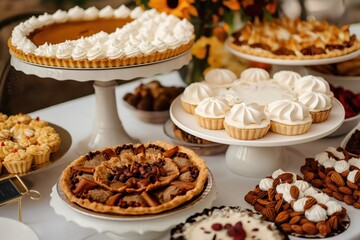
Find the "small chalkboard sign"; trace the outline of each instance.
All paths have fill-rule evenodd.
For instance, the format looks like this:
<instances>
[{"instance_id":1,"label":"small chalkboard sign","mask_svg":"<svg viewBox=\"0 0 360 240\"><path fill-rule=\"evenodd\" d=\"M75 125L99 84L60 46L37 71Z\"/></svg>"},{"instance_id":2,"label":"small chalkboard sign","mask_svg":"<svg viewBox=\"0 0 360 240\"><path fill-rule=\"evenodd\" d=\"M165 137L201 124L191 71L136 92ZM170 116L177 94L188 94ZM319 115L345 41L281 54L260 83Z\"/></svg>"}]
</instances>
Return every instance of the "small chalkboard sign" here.
<instances>
[{"instance_id":1,"label":"small chalkboard sign","mask_svg":"<svg viewBox=\"0 0 360 240\"><path fill-rule=\"evenodd\" d=\"M0 181L0 206L6 203L21 197L28 192L28 189L18 176L16 176Z\"/></svg>"}]
</instances>

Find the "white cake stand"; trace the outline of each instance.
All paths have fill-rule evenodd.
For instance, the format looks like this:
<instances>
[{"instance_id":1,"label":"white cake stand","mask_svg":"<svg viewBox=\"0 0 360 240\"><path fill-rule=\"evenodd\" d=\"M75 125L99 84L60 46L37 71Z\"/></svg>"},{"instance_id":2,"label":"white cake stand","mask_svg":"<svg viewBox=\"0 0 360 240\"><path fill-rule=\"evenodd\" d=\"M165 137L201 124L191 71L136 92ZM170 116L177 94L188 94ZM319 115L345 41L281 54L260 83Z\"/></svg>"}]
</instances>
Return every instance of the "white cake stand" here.
<instances>
[{"instance_id":1,"label":"white cake stand","mask_svg":"<svg viewBox=\"0 0 360 240\"><path fill-rule=\"evenodd\" d=\"M131 239L132 240L155 240L162 239L167 234L171 228L180 223L185 221L189 216L202 211L206 208L210 208L217 195L215 183L210 175L208 184L201 195L193 201L177 208L177 209L154 215L137 216L127 216L113 215L93 212L89 210L84 209L73 203L69 202L63 192L59 191L59 185L55 185L52 189L51 195L50 205L55 210L56 214L63 216L67 221L75 223L83 227L94 229L99 233L104 233L112 239L119 240Z\"/></svg>"},{"instance_id":2,"label":"white cake stand","mask_svg":"<svg viewBox=\"0 0 360 240\"><path fill-rule=\"evenodd\" d=\"M191 53L188 51L180 55L161 61L155 63L131 66L115 68L107 68L85 69L48 67L25 62L13 56L11 58L11 64L16 70L24 72L25 74L34 75L44 78L52 78L60 81L67 80L74 80L82 82L89 81L94 81L95 94L96 98L96 115L91 134L79 144L78 148L81 154L94 149L99 149L108 146L112 146L124 143L139 142L130 137L126 132L123 127L118 114L115 92L116 80L129 80L144 77L150 77L162 73L166 73L178 69L187 64L191 59Z\"/></svg>"},{"instance_id":3,"label":"white cake stand","mask_svg":"<svg viewBox=\"0 0 360 240\"><path fill-rule=\"evenodd\" d=\"M226 162L230 170L236 174L243 176L260 178L268 175L279 168L283 168L286 161L286 152L284 147L292 145L299 144L316 140L326 136L333 132L340 127L344 120L345 111L341 104L338 100L334 99L333 107L328 120L322 123L313 124L308 132L304 134L296 136L286 136L270 132L263 138L256 140L238 140L233 138L226 134L225 130L210 130L202 128L198 125L194 116L184 111L181 105L180 97L176 97L170 108L170 116L173 122L179 127L185 131L195 136L214 142L230 145L226 153Z\"/></svg>"}]
</instances>

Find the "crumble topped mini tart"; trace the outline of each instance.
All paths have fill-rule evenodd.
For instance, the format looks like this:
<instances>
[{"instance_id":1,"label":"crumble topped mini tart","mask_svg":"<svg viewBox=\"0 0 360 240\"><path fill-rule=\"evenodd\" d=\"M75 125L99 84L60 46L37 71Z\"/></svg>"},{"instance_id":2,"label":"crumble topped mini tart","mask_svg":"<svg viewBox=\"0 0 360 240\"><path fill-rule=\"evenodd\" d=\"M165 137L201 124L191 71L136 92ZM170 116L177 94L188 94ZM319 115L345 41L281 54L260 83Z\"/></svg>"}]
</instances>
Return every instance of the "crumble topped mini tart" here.
<instances>
[{"instance_id":1,"label":"crumble topped mini tart","mask_svg":"<svg viewBox=\"0 0 360 240\"><path fill-rule=\"evenodd\" d=\"M267 220L274 222L279 225L284 232L295 236L310 237L329 237L340 234L348 228L350 222L345 208L335 201L331 200L325 193L313 187L299 176L291 172L285 172L279 169L272 173L272 175L262 179L256 187L245 195L245 201L252 205L254 209L266 217Z\"/></svg>"},{"instance_id":2,"label":"crumble topped mini tart","mask_svg":"<svg viewBox=\"0 0 360 240\"><path fill-rule=\"evenodd\" d=\"M317 154L312 158L305 158L306 163L301 167L301 171L304 175L304 180L310 183L315 187L319 188L325 193L347 204L359 209L360 207L360 161L359 156L351 153L340 147L336 148L332 147L328 147L325 151Z\"/></svg>"},{"instance_id":3,"label":"crumble topped mini tart","mask_svg":"<svg viewBox=\"0 0 360 240\"><path fill-rule=\"evenodd\" d=\"M69 200L85 208L96 212L134 215L153 214L172 209L191 200L200 194L204 188L208 175L205 162L192 151L186 148L158 141L153 143L141 144L126 144L93 151L76 159L63 171L60 182L60 186Z\"/></svg>"},{"instance_id":4,"label":"crumble topped mini tart","mask_svg":"<svg viewBox=\"0 0 360 240\"><path fill-rule=\"evenodd\" d=\"M81 68L106 68L150 63L174 57L190 49L193 43L194 26L188 21L180 19L174 16L158 12L154 9L145 11L140 7L131 10L124 5L116 9L107 6L100 10L94 7L85 9L75 6L67 11L59 10L52 14L46 13L37 17L34 16L16 26L13 31L8 43L11 54L24 61L47 66Z\"/></svg>"},{"instance_id":5,"label":"crumble topped mini tart","mask_svg":"<svg viewBox=\"0 0 360 240\"><path fill-rule=\"evenodd\" d=\"M357 39L355 34L351 34L349 30L349 24L339 27L332 25L325 21L322 22L314 20L302 21L299 19L291 19L284 17L268 21L261 21L257 19L253 22L248 22L239 30L235 32L229 40L229 44L232 49L244 53L257 56L269 58L296 60L313 59L319 59L335 57L345 55L359 49L360 43Z\"/></svg>"},{"instance_id":6,"label":"crumble topped mini tart","mask_svg":"<svg viewBox=\"0 0 360 240\"><path fill-rule=\"evenodd\" d=\"M268 221L260 214L252 211L248 209L244 209L240 207L224 206L219 207L214 207L210 209L205 209L202 213L197 213L188 218L185 222L178 225L171 230L171 240L195 240L200 239L207 240L220 239L224 240L229 239L250 239L285 240L290 239L273 223Z\"/></svg>"}]
</instances>

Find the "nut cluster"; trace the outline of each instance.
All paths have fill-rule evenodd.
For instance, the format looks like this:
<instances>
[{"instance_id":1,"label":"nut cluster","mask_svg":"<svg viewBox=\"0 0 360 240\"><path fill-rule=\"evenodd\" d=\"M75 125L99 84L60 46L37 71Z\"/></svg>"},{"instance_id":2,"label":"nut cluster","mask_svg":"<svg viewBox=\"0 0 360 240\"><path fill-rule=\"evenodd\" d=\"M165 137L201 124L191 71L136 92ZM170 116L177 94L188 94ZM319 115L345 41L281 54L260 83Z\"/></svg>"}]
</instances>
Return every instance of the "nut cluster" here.
<instances>
[{"instance_id":1,"label":"nut cluster","mask_svg":"<svg viewBox=\"0 0 360 240\"><path fill-rule=\"evenodd\" d=\"M327 168L321 165L313 158L307 158L305 165L301 166L301 171L304 175L304 180L310 183L315 187L320 189L326 194L346 203L347 204L359 209L360 207L360 172L357 172L354 178L354 183L347 180L350 171L359 169L355 166L350 166L349 170L344 171L341 173L337 172L333 167ZM343 148L337 148L345 154L345 159L341 159L347 161L351 156ZM329 153L333 159L339 160L334 156L330 153Z\"/></svg>"},{"instance_id":2,"label":"nut cluster","mask_svg":"<svg viewBox=\"0 0 360 240\"><path fill-rule=\"evenodd\" d=\"M328 217L326 221L313 222L305 217L305 210L312 208L316 203L326 210L327 208L326 204L317 203L317 200L313 196L308 196L304 206L304 211L299 212L293 209L293 203L300 197L300 191L298 187L293 184L290 189L290 194L293 199L290 203L284 200L283 194L276 191L276 187L280 184L287 183L294 183L293 173L283 173L274 179L272 187L267 191L261 190L258 184L255 189L249 192L245 196L245 201L252 205L255 210L259 212L269 220L278 224L285 233L296 235L326 236L330 236L334 233L343 231L343 220L346 215L346 209L343 207L341 212L336 212ZM302 180L300 176L297 176L297 180Z\"/></svg>"}]
</instances>

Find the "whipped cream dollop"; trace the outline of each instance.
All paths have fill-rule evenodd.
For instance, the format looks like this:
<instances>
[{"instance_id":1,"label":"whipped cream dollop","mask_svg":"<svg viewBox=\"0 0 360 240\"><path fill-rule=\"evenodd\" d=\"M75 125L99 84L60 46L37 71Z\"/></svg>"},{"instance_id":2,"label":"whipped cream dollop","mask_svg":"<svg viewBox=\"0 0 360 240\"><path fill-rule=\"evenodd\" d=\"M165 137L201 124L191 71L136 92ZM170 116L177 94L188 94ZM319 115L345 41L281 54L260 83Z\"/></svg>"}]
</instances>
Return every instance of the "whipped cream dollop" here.
<instances>
[{"instance_id":1,"label":"whipped cream dollop","mask_svg":"<svg viewBox=\"0 0 360 240\"><path fill-rule=\"evenodd\" d=\"M231 85L237 78L237 76L231 71L227 69L221 68L216 68L208 71L204 76L205 82L212 86L217 87L224 87L231 86Z\"/></svg>"},{"instance_id":2,"label":"whipped cream dollop","mask_svg":"<svg viewBox=\"0 0 360 240\"><path fill-rule=\"evenodd\" d=\"M247 82L253 83L266 80L269 80L270 76L268 72L265 70L261 68L248 68L241 72L240 77L241 80Z\"/></svg>"},{"instance_id":3,"label":"whipped cream dollop","mask_svg":"<svg viewBox=\"0 0 360 240\"><path fill-rule=\"evenodd\" d=\"M285 70L281 70L283 71L279 71L274 74L273 77L274 82L275 82L281 86L287 87L294 88L295 84L296 81L301 78L301 75L298 73L293 71Z\"/></svg>"},{"instance_id":4,"label":"whipped cream dollop","mask_svg":"<svg viewBox=\"0 0 360 240\"><path fill-rule=\"evenodd\" d=\"M356 175L359 171L360 170L354 170L350 171L347 177L347 180L350 182L355 183L355 179Z\"/></svg>"},{"instance_id":5,"label":"whipped cream dollop","mask_svg":"<svg viewBox=\"0 0 360 240\"><path fill-rule=\"evenodd\" d=\"M327 110L331 108L332 107L331 100L331 99L327 94L314 92L303 92L305 93L301 93L298 97L298 100L306 106L307 106L310 112L317 112Z\"/></svg>"},{"instance_id":6,"label":"whipped cream dollop","mask_svg":"<svg viewBox=\"0 0 360 240\"><path fill-rule=\"evenodd\" d=\"M290 125L293 125L305 123L312 121L312 119L308 109L305 105L297 101L287 100L280 100L269 103L267 106L267 110L270 114L272 122L273 121L274 121Z\"/></svg>"},{"instance_id":7,"label":"whipped cream dollop","mask_svg":"<svg viewBox=\"0 0 360 240\"><path fill-rule=\"evenodd\" d=\"M317 204L315 204L315 205L305 211L305 217L309 220L315 222L325 221L327 218L327 210L324 209L324 208Z\"/></svg>"},{"instance_id":8,"label":"whipped cream dollop","mask_svg":"<svg viewBox=\"0 0 360 240\"><path fill-rule=\"evenodd\" d=\"M255 103L248 104L244 103L239 103L241 104L235 104L231 109L229 113L225 118L225 122L226 124L240 128L263 128L269 125L270 123L270 117L265 114L264 107L261 106Z\"/></svg>"},{"instance_id":9,"label":"whipped cream dollop","mask_svg":"<svg viewBox=\"0 0 360 240\"><path fill-rule=\"evenodd\" d=\"M294 91L298 93L299 94L305 92L316 92L326 94L332 98L333 94L330 89L330 87L328 83L324 78L316 76L310 75L309 75L301 77L298 81L295 82Z\"/></svg>"},{"instance_id":10,"label":"whipped cream dollop","mask_svg":"<svg viewBox=\"0 0 360 240\"><path fill-rule=\"evenodd\" d=\"M212 97L215 96L215 92L213 90L208 84L201 82L195 82L197 83L193 83L186 87L182 95L181 96L181 100L186 102L192 104L196 105L197 104L204 99L208 97Z\"/></svg>"},{"instance_id":11,"label":"whipped cream dollop","mask_svg":"<svg viewBox=\"0 0 360 240\"><path fill-rule=\"evenodd\" d=\"M199 115L203 117L214 118L224 118L228 113L230 109L230 107L226 99L221 97L208 97L210 98L206 98L199 103L195 109L195 114Z\"/></svg>"},{"instance_id":12,"label":"whipped cream dollop","mask_svg":"<svg viewBox=\"0 0 360 240\"><path fill-rule=\"evenodd\" d=\"M95 7L90 7L86 9L76 6L67 11L59 10L52 14L46 13L37 17L33 17L18 25L13 29L12 34L11 43L18 49L28 54L34 54L38 56L54 57L65 59L83 60L81 59L96 60L102 58L131 57L158 52L163 52L169 49L175 49L183 45L187 44L193 39L194 27L188 20L179 18L165 13L160 13L153 9L144 11L140 6L132 10L122 4L119 8L113 9L110 5L99 10ZM49 43L37 46L27 38L30 33L44 26L56 23L61 23L71 21L93 20L100 18L104 19L113 18L132 18L133 20L110 34L103 32L97 33L77 40L71 41L72 44L59 43L52 46L57 51L46 51L50 47ZM111 46L104 43L110 41L119 43ZM83 46L84 38L90 44L87 46ZM115 54L111 54L110 50L114 50ZM83 49L87 54L83 54ZM100 42L102 47L98 46ZM78 49L79 45L82 49Z\"/></svg>"}]
</instances>

